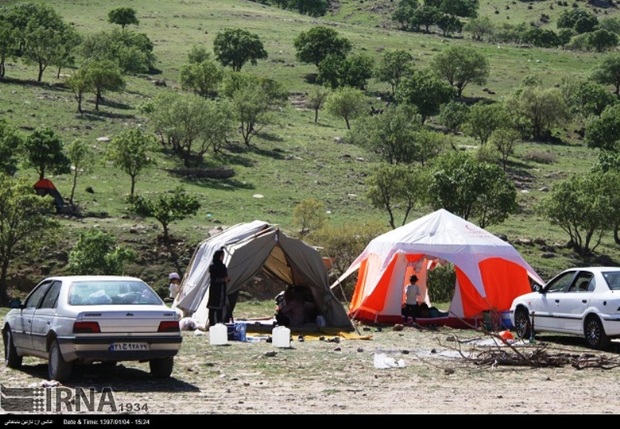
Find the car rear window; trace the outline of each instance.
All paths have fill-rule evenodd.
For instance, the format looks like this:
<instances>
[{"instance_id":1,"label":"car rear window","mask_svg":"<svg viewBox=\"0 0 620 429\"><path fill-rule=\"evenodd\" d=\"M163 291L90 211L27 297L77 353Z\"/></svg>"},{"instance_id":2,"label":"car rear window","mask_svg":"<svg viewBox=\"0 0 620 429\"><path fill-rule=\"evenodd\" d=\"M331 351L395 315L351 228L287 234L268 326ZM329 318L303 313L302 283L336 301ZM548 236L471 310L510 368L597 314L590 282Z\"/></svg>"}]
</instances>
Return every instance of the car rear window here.
<instances>
[{"instance_id":1,"label":"car rear window","mask_svg":"<svg viewBox=\"0 0 620 429\"><path fill-rule=\"evenodd\" d=\"M611 290L616 290L620 291L620 271L609 271L607 272L603 272L602 274Z\"/></svg>"},{"instance_id":2,"label":"car rear window","mask_svg":"<svg viewBox=\"0 0 620 429\"><path fill-rule=\"evenodd\" d=\"M69 304L86 306L91 305L119 305L134 304L155 305L163 303L158 295L145 283L137 281L80 281L72 284L69 296Z\"/></svg>"}]
</instances>

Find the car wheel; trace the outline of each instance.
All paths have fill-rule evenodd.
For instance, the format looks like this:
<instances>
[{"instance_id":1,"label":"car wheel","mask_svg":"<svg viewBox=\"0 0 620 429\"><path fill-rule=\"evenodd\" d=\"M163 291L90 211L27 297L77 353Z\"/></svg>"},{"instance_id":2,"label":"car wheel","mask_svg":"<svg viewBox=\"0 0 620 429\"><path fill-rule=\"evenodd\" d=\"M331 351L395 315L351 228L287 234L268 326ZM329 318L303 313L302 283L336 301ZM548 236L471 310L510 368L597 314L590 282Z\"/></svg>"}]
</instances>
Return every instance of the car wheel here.
<instances>
[{"instance_id":1,"label":"car wheel","mask_svg":"<svg viewBox=\"0 0 620 429\"><path fill-rule=\"evenodd\" d=\"M611 342L609 337L605 333L603 326L599 318L595 316L589 316L586 320L584 324L584 335L588 346L595 349L602 350L606 349L610 346Z\"/></svg>"},{"instance_id":2,"label":"car wheel","mask_svg":"<svg viewBox=\"0 0 620 429\"><path fill-rule=\"evenodd\" d=\"M14 344L10 328L8 328L6 332L4 340L5 351L5 364L7 367L15 369L21 367L23 359L22 356L19 356L16 350L15 344Z\"/></svg>"},{"instance_id":3,"label":"car wheel","mask_svg":"<svg viewBox=\"0 0 620 429\"><path fill-rule=\"evenodd\" d=\"M524 339L530 338L531 332L531 324L529 314L527 308L520 307L515 310L515 330L519 338Z\"/></svg>"},{"instance_id":4,"label":"car wheel","mask_svg":"<svg viewBox=\"0 0 620 429\"><path fill-rule=\"evenodd\" d=\"M157 359L153 359L149 361L150 371L152 375L156 378L168 378L172 374L174 360L171 356L170 358Z\"/></svg>"},{"instance_id":5,"label":"car wheel","mask_svg":"<svg viewBox=\"0 0 620 429\"><path fill-rule=\"evenodd\" d=\"M61 353L58 342L55 339L50 346L48 360L48 379L62 382L67 380L70 378L72 370L72 364L65 361Z\"/></svg>"}]
</instances>

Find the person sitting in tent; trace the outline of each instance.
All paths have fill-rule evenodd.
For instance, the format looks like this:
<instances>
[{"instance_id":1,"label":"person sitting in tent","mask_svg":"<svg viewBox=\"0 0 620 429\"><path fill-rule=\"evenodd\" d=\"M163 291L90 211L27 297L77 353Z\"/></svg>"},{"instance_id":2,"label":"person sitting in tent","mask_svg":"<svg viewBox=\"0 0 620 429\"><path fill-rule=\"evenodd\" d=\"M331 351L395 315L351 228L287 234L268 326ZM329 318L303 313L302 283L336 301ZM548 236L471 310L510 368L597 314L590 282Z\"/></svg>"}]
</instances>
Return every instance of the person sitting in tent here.
<instances>
[{"instance_id":1,"label":"person sitting in tent","mask_svg":"<svg viewBox=\"0 0 620 429\"><path fill-rule=\"evenodd\" d=\"M418 278L416 275L410 275L410 283L406 286L405 291L405 304L403 309L404 323L408 322L409 316L415 322L419 310L418 301L418 297L421 295L419 285L417 284Z\"/></svg>"},{"instance_id":2,"label":"person sitting in tent","mask_svg":"<svg viewBox=\"0 0 620 429\"><path fill-rule=\"evenodd\" d=\"M284 293L283 298L276 306L276 324L279 325L289 327L298 327L303 325L305 321L305 302L294 289L295 288L290 285Z\"/></svg>"}]
</instances>

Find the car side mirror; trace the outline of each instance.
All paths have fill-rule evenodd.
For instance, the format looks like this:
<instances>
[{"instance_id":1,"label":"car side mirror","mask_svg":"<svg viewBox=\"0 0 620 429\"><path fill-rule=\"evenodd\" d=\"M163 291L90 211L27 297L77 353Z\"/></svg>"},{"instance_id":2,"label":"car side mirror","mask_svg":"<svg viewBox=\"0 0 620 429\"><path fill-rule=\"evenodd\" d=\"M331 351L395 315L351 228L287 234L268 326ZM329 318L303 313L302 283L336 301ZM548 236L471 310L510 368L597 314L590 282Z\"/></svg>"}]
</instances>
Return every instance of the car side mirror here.
<instances>
[{"instance_id":1,"label":"car side mirror","mask_svg":"<svg viewBox=\"0 0 620 429\"><path fill-rule=\"evenodd\" d=\"M534 291L539 293L543 293L543 286L541 285L535 284L537 285L534 285L533 289Z\"/></svg>"},{"instance_id":2,"label":"car side mirror","mask_svg":"<svg viewBox=\"0 0 620 429\"><path fill-rule=\"evenodd\" d=\"M17 308L21 308L22 304L20 299L19 298L15 298L9 301L9 308L15 309Z\"/></svg>"}]
</instances>

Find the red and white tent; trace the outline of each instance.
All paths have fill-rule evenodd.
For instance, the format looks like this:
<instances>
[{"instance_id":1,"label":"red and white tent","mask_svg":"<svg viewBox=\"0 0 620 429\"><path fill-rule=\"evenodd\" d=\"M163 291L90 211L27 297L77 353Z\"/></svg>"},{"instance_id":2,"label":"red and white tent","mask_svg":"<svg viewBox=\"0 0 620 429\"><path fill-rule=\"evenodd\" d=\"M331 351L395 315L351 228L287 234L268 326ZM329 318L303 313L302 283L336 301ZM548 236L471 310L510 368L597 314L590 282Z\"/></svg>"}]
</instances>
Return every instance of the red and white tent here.
<instances>
[{"instance_id":1,"label":"red and white tent","mask_svg":"<svg viewBox=\"0 0 620 429\"><path fill-rule=\"evenodd\" d=\"M449 316L461 318L480 318L485 311L503 312L508 310L514 298L531 291L531 281L540 284L545 283L512 245L483 229L445 210L441 209L373 239L351 265L331 287L333 288L354 272L358 271L357 283L349 306L349 318L378 323L398 323L402 321L401 311L405 287L411 274L415 274L420 278L420 282L425 288L427 271L448 262L453 264L456 272L455 292L449 310Z\"/></svg>"}]
</instances>

